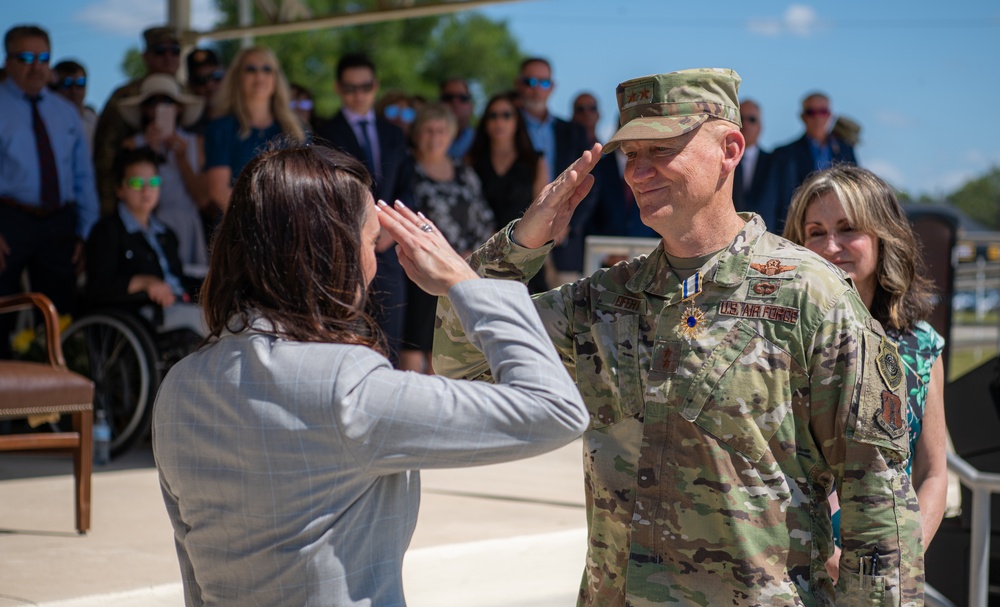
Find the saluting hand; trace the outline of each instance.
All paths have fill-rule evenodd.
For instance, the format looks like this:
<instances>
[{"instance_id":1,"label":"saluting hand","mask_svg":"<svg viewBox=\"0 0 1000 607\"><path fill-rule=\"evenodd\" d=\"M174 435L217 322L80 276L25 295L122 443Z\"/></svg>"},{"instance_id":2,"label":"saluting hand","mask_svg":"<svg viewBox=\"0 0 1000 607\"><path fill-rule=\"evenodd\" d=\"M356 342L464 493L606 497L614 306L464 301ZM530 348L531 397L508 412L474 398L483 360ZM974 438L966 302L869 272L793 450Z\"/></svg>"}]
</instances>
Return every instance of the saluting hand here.
<instances>
[{"instance_id":1,"label":"saluting hand","mask_svg":"<svg viewBox=\"0 0 1000 607\"><path fill-rule=\"evenodd\" d=\"M595 179L590 173L600 159L602 146L598 143L587 151L552 182L543 189L514 228L513 237L517 244L527 248L538 248L565 235L574 211L579 203L586 197L593 185Z\"/></svg>"},{"instance_id":2,"label":"saluting hand","mask_svg":"<svg viewBox=\"0 0 1000 607\"><path fill-rule=\"evenodd\" d=\"M422 289L431 295L444 296L453 285L465 280L479 278L466 261L458 255L431 222L420 214L415 213L400 202L396 201L395 208L388 206L384 201L379 201L377 207L380 224L397 242L396 249L400 263L408 276Z\"/></svg>"}]
</instances>

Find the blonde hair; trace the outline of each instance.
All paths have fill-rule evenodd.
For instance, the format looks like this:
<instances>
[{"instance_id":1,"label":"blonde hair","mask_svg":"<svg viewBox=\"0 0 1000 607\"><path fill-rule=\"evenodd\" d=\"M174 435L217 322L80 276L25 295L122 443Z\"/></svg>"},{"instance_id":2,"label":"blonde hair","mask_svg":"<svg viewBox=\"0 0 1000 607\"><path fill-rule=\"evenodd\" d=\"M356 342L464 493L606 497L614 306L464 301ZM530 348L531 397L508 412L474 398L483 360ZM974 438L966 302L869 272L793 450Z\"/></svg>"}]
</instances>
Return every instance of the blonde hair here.
<instances>
[{"instance_id":1,"label":"blonde hair","mask_svg":"<svg viewBox=\"0 0 1000 607\"><path fill-rule=\"evenodd\" d=\"M458 128L457 120L451 109L445 104L438 102L434 102L425 105L419 109L411 127L412 138L415 140L426 123L435 120L441 120L445 122L451 136L455 138Z\"/></svg>"},{"instance_id":2,"label":"blonde hair","mask_svg":"<svg viewBox=\"0 0 1000 607\"><path fill-rule=\"evenodd\" d=\"M932 310L933 285L926 277L920 245L892 189L881 179L870 171L851 165L839 165L813 174L795 191L788 213L783 235L787 239L801 246L805 241L805 219L808 206L824 195L832 194L840 204L853 229L878 238L878 257L876 269L876 289L869 312L886 327L902 331L912 329L916 322L928 318Z\"/></svg>"},{"instance_id":3,"label":"blonde hair","mask_svg":"<svg viewBox=\"0 0 1000 607\"><path fill-rule=\"evenodd\" d=\"M239 136L243 139L249 138L251 131L249 111L242 91L240 78L248 56L254 53L264 55L275 72L275 88L271 98L270 110L285 135L295 143L305 143L306 137L303 126L290 107L291 92L288 82L273 51L269 47L255 46L239 50L223 81L216 105L216 115L232 114L240 124Z\"/></svg>"}]
</instances>

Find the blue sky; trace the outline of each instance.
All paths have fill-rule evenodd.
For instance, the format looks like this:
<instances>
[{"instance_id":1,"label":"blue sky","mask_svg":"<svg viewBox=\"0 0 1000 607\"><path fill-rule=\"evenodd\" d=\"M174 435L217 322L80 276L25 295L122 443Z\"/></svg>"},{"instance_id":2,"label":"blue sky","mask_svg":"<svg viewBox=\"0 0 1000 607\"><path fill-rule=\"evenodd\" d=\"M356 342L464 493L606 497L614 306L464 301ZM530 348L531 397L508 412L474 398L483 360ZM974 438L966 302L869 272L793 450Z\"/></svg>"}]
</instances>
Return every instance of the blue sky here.
<instances>
[{"instance_id":1,"label":"blue sky","mask_svg":"<svg viewBox=\"0 0 1000 607\"><path fill-rule=\"evenodd\" d=\"M573 97L583 89L595 93L604 112L599 132L607 137L613 129L616 85L623 80L647 74L694 67L731 67L742 75L741 97L758 99L763 108L763 147L772 148L800 136L799 103L804 93L818 89L830 94L833 110L857 120L863 128L858 160L898 187L912 193L941 194L1000 163L1000 122L993 113L1000 100L1000 77L994 61L1000 54L1000 3L990 0L881 0L799 1L795 2L718 0L708 5L668 0L528 0L485 8L486 15L506 21L525 53L544 56L552 60L557 85L549 104L554 113L568 118ZM118 66L127 47L139 45L139 31L166 18L166 0L36 0L4 3L0 23L4 30L16 23L35 22L50 30L55 59L76 58L86 65L92 75L88 101L99 109L110 92L123 78ZM210 27L214 13L211 0L192 0L195 28Z\"/></svg>"}]
</instances>

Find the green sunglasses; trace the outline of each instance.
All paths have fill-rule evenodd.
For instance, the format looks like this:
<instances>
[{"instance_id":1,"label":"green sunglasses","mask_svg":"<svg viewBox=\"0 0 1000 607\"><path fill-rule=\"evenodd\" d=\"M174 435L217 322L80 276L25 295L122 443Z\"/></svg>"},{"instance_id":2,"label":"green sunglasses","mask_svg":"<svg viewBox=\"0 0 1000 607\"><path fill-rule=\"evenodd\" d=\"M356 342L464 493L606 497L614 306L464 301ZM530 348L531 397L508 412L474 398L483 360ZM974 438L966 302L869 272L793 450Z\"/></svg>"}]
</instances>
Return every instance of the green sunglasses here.
<instances>
[{"instance_id":1,"label":"green sunglasses","mask_svg":"<svg viewBox=\"0 0 1000 607\"><path fill-rule=\"evenodd\" d=\"M151 188L159 188L163 179L159 176L153 176L146 179L139 177L132 177L125 180L124 182L127 187L133 190L138 191L142 190L145 186Z\"/></svg>"}]
</instances>

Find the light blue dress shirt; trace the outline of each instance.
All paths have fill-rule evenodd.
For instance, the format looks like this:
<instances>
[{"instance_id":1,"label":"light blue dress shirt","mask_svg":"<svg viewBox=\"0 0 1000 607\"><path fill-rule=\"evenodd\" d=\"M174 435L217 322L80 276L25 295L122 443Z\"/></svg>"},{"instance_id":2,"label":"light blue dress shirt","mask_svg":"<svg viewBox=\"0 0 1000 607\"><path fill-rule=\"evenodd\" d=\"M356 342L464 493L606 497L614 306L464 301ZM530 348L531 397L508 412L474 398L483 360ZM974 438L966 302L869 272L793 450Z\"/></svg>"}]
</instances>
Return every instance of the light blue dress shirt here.
<instances>
[{"instance_id":1,"label":"light blue dress shirt","mask_svg":"<svg viewBox=\"0 0 1000 607\"><path fill-rule=\"evenodd\" d=\"M77 235L85 239L99 215L99 209L90 150L79 113L72 103L46 89L39 93L38 109L47 129L55 159L62 203L76 202L77 215ZM32 106L25 93L9 78L0 84L0 196L10 198L29 206L41 206L40 171L32 122Z\"/></svg>"},{"instance_id":2,"label":"light blue dress shirt","mask_svg":"<svg viewBox=\"0 0 1000 607\"><path fill-rule=\"evenodd\" d=\"M529 136L536 151L542 153L548 165L550 171L549 180L554 180L556 176L556 146L554 126L554 117L549 113L545 119L540 121L529 113L522 111Z\"/></svg>"},{"instance_id":3,"label":"light blue dress shirt","mask_svg":"<svg viewBox=\"0 0 1000 607\"><path fill-rule=\"evenodd\" d=\"M124 203L119 202L117 208L118 213L127 232L132 233L141 233L156 255L163 274L163 279L170 287L174 295L178 297L183 297L185 291L180 279L171 272L167 258L156 237L167 232L168 227L153 216L150 216L148 229L144 229L138 221L131 213Z\"/></svg>"}]
</instances>

